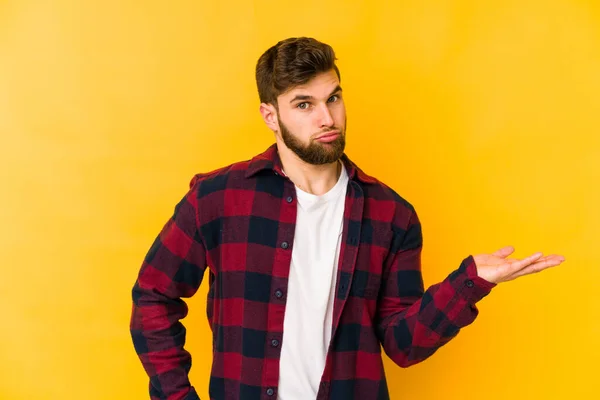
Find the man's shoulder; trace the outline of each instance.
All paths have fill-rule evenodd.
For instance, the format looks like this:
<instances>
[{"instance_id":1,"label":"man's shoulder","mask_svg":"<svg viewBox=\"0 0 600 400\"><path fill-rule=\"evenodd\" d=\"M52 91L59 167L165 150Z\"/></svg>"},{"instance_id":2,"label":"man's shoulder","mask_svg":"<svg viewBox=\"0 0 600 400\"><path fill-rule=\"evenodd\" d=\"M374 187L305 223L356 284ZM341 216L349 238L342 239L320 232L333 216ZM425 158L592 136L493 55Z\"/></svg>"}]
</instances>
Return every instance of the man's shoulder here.
<instances>
[{"instance_id":1,"label":"man's shoulder","mask_svg":"<svg viewBox=\"0 0 600 400\"><path fill-rule=\"evenodd\" d=\"M276 154L276 149L275 145L270 145L263 153L256 154L247 159L236 161L206 172L196 172L190 181L190 189L205 187L212 187L215 189L224 188L229 185L238 186L242 188L247 184L251 184L249 178L257 172L266 169L272 168Z\"/></svg>"},{"instance_id":2,"label":"man's shoulder","mask_svg":"<svg viewBox=\"0 0 600 400\"><path fill-rule=\"evenodd\" d=\"M190 180L189 184L190 190L201 191L207 193L225 189L232 186L240 186L240 183L245 177L253 160L249 159L234 162L219 167L215 169L202 172L196 172ZM233 183L238 181L238 184Z\"/></svg>"},{"instance_id":3,"label":"man's shoulder","mask_svg":"<svg viewBox=\"0 0 600 400\"><path fill-rule=\"evenodd\" d=\"M363 188L366 198L378 202L386 202L406 209L414 213L414 206L407 198L402 195L393 187L379 178L367 174L359 168L357 172L361 181L364 182Z\"/></svg>"},{"instance_id":4,"label":"man's shoulder","mask_svg":"<svg viewBox=\"0 0 600 400\"><path fill-rule=\"evenodd\" d=\"M244 160L235 162L225 165L219 167L215 169L202 172L198 172L193 175L190 181L190 187L217 179L222 178L220 179L229 178L233 174L239 174L243 175L248 168L250 160Z\"/></svg>"},{"instance_id":5,"label":"man's shoulder","mask_svg":"<svg viewBox=\"0 0 600 400\"><path fill-rule=\"evenodd\" d=\"M393 231L405 232L412 224L418 223L418 219L415 208L411 202L388 183L384 182L381 178L370 175L353 163L351 163L351 169L353 166L357 179L362 183L361 187L364 194L366 210L366 215L370 218L379 221L391 222Z\"/></svg>"},{"instance_id":6,"label":"man's shoulder","mask_svg":"<svg viewBox=\"0 0 600 400\"><path fill-rule=\"evenodd\" d=\"M405 208L413 209L413 207L406 198L399 194L399 192L380 178L368 173L360 166L355 162L349 158L348 154L343 154L342 160L348 171L351 178L353 178L360 183L366 199L369 201L382 202L389 204L399 205Z\"/></svg>"}]
</instances>

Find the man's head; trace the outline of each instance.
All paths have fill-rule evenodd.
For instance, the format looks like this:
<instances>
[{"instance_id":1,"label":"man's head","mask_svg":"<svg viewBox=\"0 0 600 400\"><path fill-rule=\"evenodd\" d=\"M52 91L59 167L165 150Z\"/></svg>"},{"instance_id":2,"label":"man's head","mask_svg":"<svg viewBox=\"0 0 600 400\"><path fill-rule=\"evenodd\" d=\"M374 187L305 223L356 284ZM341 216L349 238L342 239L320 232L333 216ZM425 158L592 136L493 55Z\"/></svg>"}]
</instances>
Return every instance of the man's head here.
<instances>
[{"instance_id":1,"label":"man's head","mask_svg":"<svg viewBox=\"0 0 600 400\"><path fill-rule=\"evenodd\" d=\"M294 152L299 158L308 163L317 165L335 162L342 154L345 147L346 114L340 84L340 72L335 64L336 56L331 46L311 38L302 37L283 40L269 49L259 58L256 68L256 78L261 105L260 110L265 122L275 133L280 142Z\"/></svg>"}]
</instances>

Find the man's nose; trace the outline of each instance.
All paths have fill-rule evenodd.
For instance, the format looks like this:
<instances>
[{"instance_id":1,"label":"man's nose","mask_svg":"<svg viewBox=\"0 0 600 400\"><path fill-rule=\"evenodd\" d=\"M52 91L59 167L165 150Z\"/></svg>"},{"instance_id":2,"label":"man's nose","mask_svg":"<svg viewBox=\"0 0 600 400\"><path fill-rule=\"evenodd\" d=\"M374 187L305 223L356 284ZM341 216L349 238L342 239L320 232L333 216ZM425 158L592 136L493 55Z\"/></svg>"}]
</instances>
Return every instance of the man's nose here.
<instances>
[{"instance_id":1,"label":"man's nose","mask_svg":"<svg viewBox=\"0 0 600 400\"><path fill-rule=\"evenodd\" d=\"M326 105L320 105L319 110L319 123L320 127L332 127L334 124L334 120L331 114L331 112L328 106Z\"/></svg>"}]
</instances>

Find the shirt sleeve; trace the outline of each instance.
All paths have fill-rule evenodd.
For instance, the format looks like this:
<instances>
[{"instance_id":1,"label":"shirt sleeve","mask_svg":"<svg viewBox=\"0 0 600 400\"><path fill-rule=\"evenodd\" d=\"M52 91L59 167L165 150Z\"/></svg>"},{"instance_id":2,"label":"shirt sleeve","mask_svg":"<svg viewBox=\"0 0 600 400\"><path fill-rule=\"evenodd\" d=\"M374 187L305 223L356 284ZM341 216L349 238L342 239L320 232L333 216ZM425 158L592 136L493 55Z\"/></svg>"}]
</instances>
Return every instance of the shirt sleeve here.
<instances>
[{"instance_id":1,"label":"shirt sleeve","mask_svg":"<svg viewBox=\"0 0 600 400\"><path fill-rule=\"evenodd\" d=\"M478 276L474 258L470 255L463 260L458 268L451 273L442 282L432 285L425 292L421 270L422 234L420 222L413 208L406 229L396 229L389 254L384 266L382 292L379 300L377 316L377 333L386 353L398 366L407 367L425 360L458 334L460 329L472 323L478 315L476 303L489 294L496 284L489 282Z\"/></svg>"},{"instance_id":2,"label":"shirt sleeve","mask_svg":"<svg viewBox=\"0 0 600 400\"><path fill-rule=\"evenodd\" d=\"M191 354L184 349L186 330L180 320L187 316L188 308L182 298L193 296L201 283L206 266L206 251L198 233L197 216L197 200L193 186L175 207L173 215L164 225L145 256L132 290L132 312L130 322L130 330L134 347L149 378L150 399L185 400L200 399L189 381L188 374L191 367Z\"/></svg>"}]
</instances>

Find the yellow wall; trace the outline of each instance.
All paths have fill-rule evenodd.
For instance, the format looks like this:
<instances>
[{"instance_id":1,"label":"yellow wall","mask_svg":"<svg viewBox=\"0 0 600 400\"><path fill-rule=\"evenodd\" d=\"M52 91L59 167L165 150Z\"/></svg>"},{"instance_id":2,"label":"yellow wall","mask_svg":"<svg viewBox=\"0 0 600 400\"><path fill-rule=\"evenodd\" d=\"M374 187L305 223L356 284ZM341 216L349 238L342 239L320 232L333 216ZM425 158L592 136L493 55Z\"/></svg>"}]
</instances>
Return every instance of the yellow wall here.
<instances>
[{"instance_id":1,"label":"yellow wall","mask_svg":"<svg viewBox=\"0 0 600 400\"><path fill-rule=\"evenodd\" d=\"M147 380L129 338L130 290L145 253L194 174L248 157L267 148L273 138L260 119L253 73L257 56L281 37L311 35L332 44L338 53L349 116L348 154L366 170L391 185L416 206L424 225L424 272L427 285L442 279L469 253L489 252L511 243L520 257L539 250L567 256L561 268L501 285L480 304L480 318L427 362L404 370L387 363L392 399L586 399L599 392L600 320L598 239L600 232L600 6L593 0L448 1L358 2L309 0L282 5L268 1L104 1L51 1L4 0L0 2L0 292L2 307L0 334L0 399L147 399ZM205 399L211 359L205 308L205 284L190 304L188 347L195 357L191 379Z\"/></svg>"}]
</instances>

